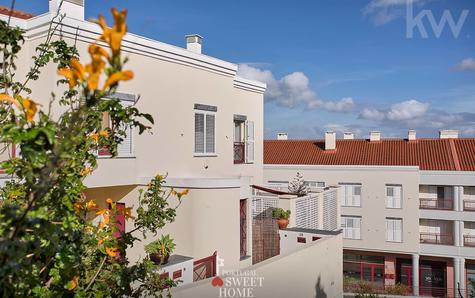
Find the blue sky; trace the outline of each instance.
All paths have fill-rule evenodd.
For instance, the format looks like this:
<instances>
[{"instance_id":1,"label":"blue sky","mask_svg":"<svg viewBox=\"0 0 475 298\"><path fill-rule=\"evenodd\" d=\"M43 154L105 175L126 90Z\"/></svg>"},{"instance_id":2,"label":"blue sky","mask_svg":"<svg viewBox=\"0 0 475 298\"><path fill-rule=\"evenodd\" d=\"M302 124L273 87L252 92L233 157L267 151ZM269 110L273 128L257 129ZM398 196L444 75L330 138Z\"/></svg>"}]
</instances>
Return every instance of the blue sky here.
<instances>
[{"instance_id":1,"label":"blue sky","mask_svg":"<svg viewBox=\"0 0 475 298\"><path fill-rule=\"evenodd\" d=\"M322 138L324 130L351 131L364 138L370 130L381 130L384 137L404 137L408 128L416 129L420 137L436 137L439 129L459 129L464 137L475 136L475 0L411 0L414 17L425 14L420 20L428 38L423 37L416 25L412 38L407 37L407 11L406 0L345 0L325 1L305 0L295 1L243 0L239 1L163 0L146 1L106 0L96 1L86 0L86 17L108 14L110 6L129 9L129 30L135 33L184 47L184 34L199 33L205 37L203 48L205 54L240 64L240 76L266 81L269 85L265 107L265 133L267 138L274 138L278 131L288 132L290 138ZM38 14L47 11L47 0L17 0L17 8ZM438 38L430 21L438 25L444 12L451 15L455 23L460 25L459 35L455 37L449 26L445 25ZM10 1L0 0L0 5L8 6Z\"/></svg>"}]
</instances>

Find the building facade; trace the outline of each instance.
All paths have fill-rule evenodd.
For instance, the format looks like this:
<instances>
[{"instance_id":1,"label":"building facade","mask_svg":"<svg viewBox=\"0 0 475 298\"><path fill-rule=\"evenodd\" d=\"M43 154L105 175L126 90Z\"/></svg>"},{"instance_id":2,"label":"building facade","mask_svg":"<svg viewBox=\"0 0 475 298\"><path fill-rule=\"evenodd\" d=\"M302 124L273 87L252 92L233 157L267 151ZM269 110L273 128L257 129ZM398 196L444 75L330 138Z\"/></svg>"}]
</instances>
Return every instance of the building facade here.
<instances>
[{"instance_id":1,"label":"building facade","mask_svg":"<svg viewBox=\"0 0 475 298\"><path fill-rule=\"evenodd\" d=\"M382 139L379 132L372 132L369 139L355 140L350 132L340 141L333 132L326 133L325 140L288 140L281 136L279 140L267 140L264 144L264 179L268 185L285 187L289 180L299 171L309 183L322 186L338 184L341 188L341 223L344 241L344 275L350 292L352 282L364 280L381 289L400 283L409 287L414 295L458 297L458 293L470 293L470 280L475 279L475 212L475 139L459 139L456 131L441 131L440 139L417 139L414 131L410 131L407 139Z\"/></svg>"},{"instance_id":2,"label":"building facade","mask_svg":"<svg viewBox=\"0 0 475 298\"><path fill-rule=\"evenodd\" d=\"M139 189L146 187L150 180L158 174L166 175L167 187L190 190L177 212L176 221L166 227L157 235L171 233L177 246L175 253L199 259L211 256L214 252L225 261L225 268L239 268L252 264L252 234L250 212L251 184L261 184L263 163L263 94L266 88L265 84L240 78L236 74L238 65L202 54L203 38L195 34L185 37L187 47L183 48L129 33L123 39L122 54L130 59L127 68L135 72L134 80L122 84L116 95L124 105L135 105L141 111L151 114L155 120L151 134L138 135L138 131L130 129L126 138L118 148L119 156L111 159L107 152L98 152L98 168L85 182L87 187L86 196L97 201L104 206L106 198L110 198L128 207L138 207ZM81 57L88 58L87 47L96 41L101 31L98 25L84 19L84 1L65 0L60 9L59 0L49 0L49 12L36 16L15 12L9 24L25 29L25 42L19 54L17 76L22 77L27 73L32 65L36 47L44 41L51 21L58 13L67 15L54 33L54 39L62 39L76 46ZM47 108L51 93L62 94L63 90L57 86L56 65L49 65L43 68L40 80L31 81L30 87L33 91L30 97ZM127 251L131 261L144 256L143 246L155 238L151 235L146 240ZM53 104L52 117L60 115L62 108ZM9 15L0 15L0 19L7 21ZM126 229L132 229L133 223L127 223Z\"/></svg>"}]
</instances>

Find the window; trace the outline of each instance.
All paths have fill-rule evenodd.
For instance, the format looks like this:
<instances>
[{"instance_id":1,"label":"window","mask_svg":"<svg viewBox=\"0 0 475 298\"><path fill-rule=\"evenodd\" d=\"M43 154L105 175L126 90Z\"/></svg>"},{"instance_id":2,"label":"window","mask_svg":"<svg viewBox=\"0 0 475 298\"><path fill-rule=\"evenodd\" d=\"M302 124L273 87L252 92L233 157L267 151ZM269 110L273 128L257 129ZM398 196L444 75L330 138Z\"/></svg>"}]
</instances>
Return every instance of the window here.
<instances>
[{"instance_id":1,"label":"window","mask_svg":"<svg viewBox=\"0 0 475 298\"><path fill-rule=\"evenodd\" d=\"M341 189L342 206L347 206L360 207L361 205L361 188L362 188L361 184L352 184L340 183Z\"/></svg>"},{"instance_id":2,"label":"window","mask_svg":"<svg viewBox=\"0 0 475 298\"><path fill-rule=\"evenodd\" d=\"M235 115L234 118L234 163L236 164L240 164L245 163L246 159L245 150L245 133L244 135L245 127L245 118L244 116L236 117L239 115Z\"/></svg>"},{"instance_id":3,"label":"window","mask_svg":"<svg viewBox=\"0 0 475 298\"><path fill-rule=\"evenodd\" d=\"M246 199L242 199L241 201L240 199L240 257L242 258L246 256L247 254L247 201Z\"/></svg>"},{"instance_id":4,"label":"window","mask_svg":"<svg viewBox=\"0 0 475 298\"><path fill-rule=\"evenodd\" d=\"M341 221L341 226L343 230L343 238L348 239L361 239L361 221L362 221L361 217L342 216Z\"/></svg>"},{"instance_id":5,"label":"window","mask_svg":"<svg viewBox=\"0 0 475 298\"><path fill-rule=\"evenodd\" d=\"M133 130L132 126L128 125L126 126L124 125L120 128L125 132L126 136L121 136L122 142L117 145L117 157L134 157L133 138ZM102 130L104 130L111 127L111 121L110 116L108 112L104 112L102 115ZM106 156L110 157L112 152L107 148L102 148L97 151L97 156ZM133 104L133 102L122 100L121 103L124 106L129 106Z\"/></svg>"},{"instance_id":6,"label":"window","mask_svg":"<svg viewBox=\"0 0 475 298\"><path fill-rule=\"evenodd\" d=\"M254 161L254 122L252 121L247 120L245 123L245 149L246 163L253 163Z\"/></svg>"},{"instance_id":7,"label":"window","mask_svg":"<svg viewBox=\"0 0 475 298\"><path fill-rule=\"evenodd\" d=\"M211 155L215 154L215 113L211 112L195 112L195 144L194 151L196 154Z\"/></svg>"},{"instance_id":8,"label":"window","mask_svg":"<svg viewBox=\"0 0 475 298\"><path fill-rule=\"evenodd\" d=\"M386 241L393 242L402 242L402 219L396 218L386 218Z\"/></svg>"},{"instance_id":9,"label":"window","mask_svg":"<svg viewBox=\"0 0 475 298\"><path fill-rule=\"evenodd\" d=\"M306 185L310 187L311 188L324 188L325 186L325 182L309 181L305 181Z\"/></svg>"},{"instance_id":10,"label":"window","mask_svg":"<svg viewBox=\"0 0 475 298\"><path fill-rule=\"evenodd\" d=\"M400 185L386 185L386 208L402 208L402 186Z\"/></svg>"}]
</instances>

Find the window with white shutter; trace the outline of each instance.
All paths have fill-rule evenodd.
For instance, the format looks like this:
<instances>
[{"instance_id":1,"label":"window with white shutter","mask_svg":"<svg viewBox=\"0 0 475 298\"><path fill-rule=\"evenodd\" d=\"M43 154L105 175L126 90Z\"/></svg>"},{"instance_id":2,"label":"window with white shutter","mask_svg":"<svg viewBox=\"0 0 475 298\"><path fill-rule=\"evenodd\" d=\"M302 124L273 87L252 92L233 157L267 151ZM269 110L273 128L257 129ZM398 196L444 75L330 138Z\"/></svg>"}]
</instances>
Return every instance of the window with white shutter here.
<instances>
[{"instance_id":1,"label":"window with white shutter","mask_svg":"<svg viewBox=\"0 0 475 298\"><path fill-rule=\"evenodd\" d=\"M342 206L349 207L360 207L361 205L361 196L362 188L361 184L349 183L340 183L341 189L341 202Z\"/></svg>"},{"instance_id":2,"label":"window with white shutter","mask_svg":"<svg viewBox=\"0 0 475 298\"><path fill-rule=\"evenodd\" d=\"M386 208L402 208L402 186L400 185L386 185Z\"/></svg>"},{"instance_id":3,"label":"window with white shutter","mask_svg":"<svg viewBox=\"0 0 475 298\"><path fill-rule=\"evenodd\" d=\"M194 153L198 155L214 155L216 151L216 141L215 133L216 135L215 127L216 119L215 113L210 112L206 112L196 111L195 114L195 126L194 128L195 132L194 149Z\"/></svg>"},{"instance_id":4,"label":"window with white shutter","mask_svg":"<svg viewBox=\"0 0 475 298\"><path fill-rule=\"evenodd\" d=\"M361 221L362 221L361 217L343 216L341 218L341 227L343 230L343 238L348 239L361 239Z\"/></svg>"},{"instance_id":5,"label":"window with white shutter","mask_svg":"<svg viewBox=\"0 0 475 298\"><path fill-rule=\"evenodd\" d=\"M253 163L254 161L254 122L252 121L246 120L245 125L246 129L245 148L246 163Z\"/></svg>"},{"instance_id":6,"label":"window with white shutter","mask_svg":"<svg viewBox=\"0 0 475 298\"><path fill-rule=\"evenodd\" d=\"M402 219L396 218L386 218L386 241L393 242L402 242Z\"/></svg>"},{"instance_id":7,"label":"window with white shutter","mask_svg":"<svg viewBox=\"0 0 475 298\"><path fill-rule=\"evenodd\" d=\"M132 126L128 125L128 126L122 124L121 129L125 131L125 136L121 136L122 140L121 144L117 144L117 157L134 157L133 134L134 131ZM111 127L111 121L110 116L108 112L104 112L102 116L102 130L104 130ZM111 156L110 150L107 148L102 148L97 151L98 156L102 156L109 157ZM125 100L121 100L121 105L125 106L129 106L133 105L133 102Z\"/></svg>"}]
</instances>

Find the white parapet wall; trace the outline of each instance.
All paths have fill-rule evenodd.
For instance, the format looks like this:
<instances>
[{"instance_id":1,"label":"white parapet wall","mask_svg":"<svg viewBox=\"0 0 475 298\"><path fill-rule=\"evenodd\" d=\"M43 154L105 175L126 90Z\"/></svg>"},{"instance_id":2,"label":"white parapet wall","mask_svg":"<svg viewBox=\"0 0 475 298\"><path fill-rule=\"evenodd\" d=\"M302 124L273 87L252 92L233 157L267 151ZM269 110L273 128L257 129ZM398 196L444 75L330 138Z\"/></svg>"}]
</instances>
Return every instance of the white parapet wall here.
<instances>
[{"instance_id":1,"label":"white parapet wall","mask_svg":"<svg viewBox=\"0 0 475 298\"><path fill-rule=\"evenodd\" d=\"M301 298L310 297L317 297L338 298L343 297L342 262L342 238L340 233L336 235L327 235L316 241L309 243L287 253L271 258L260 263L238 271L226 272L220 276L180 287L172 290L173 298L198 297L247 297L278 298L297 297Z\"/></svg>"}]
</instances>

